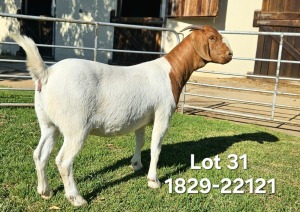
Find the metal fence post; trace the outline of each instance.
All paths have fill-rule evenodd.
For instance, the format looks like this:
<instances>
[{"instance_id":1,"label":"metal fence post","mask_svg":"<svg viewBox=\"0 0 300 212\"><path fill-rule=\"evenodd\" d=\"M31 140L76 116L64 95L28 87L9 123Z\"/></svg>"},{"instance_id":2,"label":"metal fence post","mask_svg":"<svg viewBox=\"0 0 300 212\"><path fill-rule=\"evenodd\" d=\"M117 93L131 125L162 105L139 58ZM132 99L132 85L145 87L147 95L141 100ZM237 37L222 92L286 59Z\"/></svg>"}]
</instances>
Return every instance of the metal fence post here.
<instances>
[{"instance_id":1,"label":"metal fence post","mask_svg":"<svg viewBox=\"0 0 300 212\"><path fill-rule=\"evenodd\" d=\"M94 48L94 61L98 60L97 59L97 55L98 41L99 26L99 23L97 22L95 22L95 33Z\"/></svg>"},{"instance_id":2,"label":"metal fence post","mask_svg":"<svg viewBox=\"0 0 300 212\"><path fill-rule=\"evenodd\" d=\"M276 106L276 102L278 90L279 78L281 62L282 53L283 43L283 33L281 33L280 38L279 48L277 60L276 73L275 83L274 90L273 100L272 104L271 119L274 119L274 115Z\"/></svg>"}]
</instances>

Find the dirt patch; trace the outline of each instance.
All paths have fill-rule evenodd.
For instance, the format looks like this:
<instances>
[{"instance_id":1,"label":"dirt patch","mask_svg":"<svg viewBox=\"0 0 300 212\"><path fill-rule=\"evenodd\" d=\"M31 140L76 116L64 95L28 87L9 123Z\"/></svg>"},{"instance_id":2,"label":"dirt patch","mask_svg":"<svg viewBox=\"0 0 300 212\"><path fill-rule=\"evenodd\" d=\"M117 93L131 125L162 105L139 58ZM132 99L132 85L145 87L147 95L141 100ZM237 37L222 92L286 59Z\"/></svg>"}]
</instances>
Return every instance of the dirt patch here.
<instances>
[{"instance_id":1,"label":"dirt patch","mask_svg":"<svg viewBox=\"0 0 300 212\"><path fill-rule=\"evenodd\" d=\"M1 77L1 75L10 75L25 76L29 76L29 72L26 69L25 63L9 63L1 62L0 65L0 86L4 87L21 88L34 88L34 84L30 77L30 79L26 79L11 77Z\"/></svg>"},{"instance_id":2,"label":"dirt patch","mask_svg":"<svg viewBox=\"0 0 300 212\"><path fill-rule=\"evenodd\" d=\"M34 88L34 84L32 80L13 80L8 79L4 80L0 80L0 86L16 88L29 88L33 89Z\"/></svg>"}]
</instances>

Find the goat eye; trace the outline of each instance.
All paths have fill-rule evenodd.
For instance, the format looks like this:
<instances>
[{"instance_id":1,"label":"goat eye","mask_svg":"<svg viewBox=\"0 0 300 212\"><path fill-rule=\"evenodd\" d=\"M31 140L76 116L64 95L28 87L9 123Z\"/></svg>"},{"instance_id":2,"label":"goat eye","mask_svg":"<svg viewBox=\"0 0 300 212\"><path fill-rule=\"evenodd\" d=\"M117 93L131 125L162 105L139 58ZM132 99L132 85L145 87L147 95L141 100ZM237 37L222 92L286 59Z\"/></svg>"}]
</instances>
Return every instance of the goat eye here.
<instances>
[{"instance_id":1,"label":"goat eye","mask_svg":"<svg viewBox=\"0 0 300 212\"><path fill-rule=\"evenodd\" d=\"M209 37L209 40L214 41L216 40L216 37L212 35Z\"/></svg>"}]
</instances>

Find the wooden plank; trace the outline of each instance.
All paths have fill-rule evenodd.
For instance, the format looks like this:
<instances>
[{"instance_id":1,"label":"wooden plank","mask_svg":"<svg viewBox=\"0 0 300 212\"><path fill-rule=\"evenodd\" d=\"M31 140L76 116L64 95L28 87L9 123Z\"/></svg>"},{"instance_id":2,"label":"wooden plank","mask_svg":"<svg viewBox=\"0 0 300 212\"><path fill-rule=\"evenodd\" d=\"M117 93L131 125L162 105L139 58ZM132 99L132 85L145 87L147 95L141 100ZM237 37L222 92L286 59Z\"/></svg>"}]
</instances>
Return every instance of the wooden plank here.
<instances>
[{"instance_id":1,"label":"wooden plank","mask_svg":"<svg viewBox=\"0 0 300 212\"><path fill-rule=\"evenodd\" d=\"M201 7L200 5L201 9L201 16L208 15L209 13L209 8L210 2L207 0L202 0L201 5L200 3Z\"/></svg>"},{"instance_id":2,"label":"wooden plank","mask_svg":"<svg viewBox=\"0 0 300 212\"><path fill-rule=\"evenodd\" d=\"M168 0L168 17L213 17L217 16L218 10L218 5L219 0Z\"/></svg>"},{"instance_id":3,"label":"wooden plank","mask_svg":"<svg viewBox=\"0 0 300 212\"><path fill-rule=\"evenodd\" d=\"M209 13L213 15L217 16L218 14L219 1L215 0L217 1L211 1L210 8L210 9Z\"/></svg>"},{"instance_id":4,"label":"wooden plank","mask_svg":"<svg viewBox=\"0 0 300 212\"><path fill-rule=\"evenodd\" d=\"M263 49L264 41L264 36L260 35L258 37L257 47L256 54L256 58L262 58ZM262 75L261 72L261 68L262 62L260 61L256 61L255 63L254 70L254 74L261 75ZM262 31L261 29L258 31Z\"/></svg>"},{"instance_id":5,"label":"wooden plank","mask_svg":"<svg viewBox=\"0 0 300 212\"><path fill-rule=\"evenodd\" d=\"M281 66L282 66L280 72L281 70L280 75L283 76L290 76L291 72L291 66L290 66L291 64L286 63L282 63ZM292 60L292 56L289 53L284 46L285 45L286 45L284 42L283 47L282 60ZM292 37L288 36L289 37L285 37L286 42L290 44L292 44ZM282 27L282 30L280 31L289 32L290 32L292 28L286 27Z\"/></svg>"},{"instance_id":6,"label":"wooden plank","mask_svg":"<svg viewBox=\"0 0 300 212\"><path fill-rule=\"evenodd\" d=\"M293 4L292 5L290 0L286 0L284 3L284 10L285 12L289 12L293 11L294 6L295 7Z\"/></svg>"},{"instance_id":7,"label":"wooden plank","mask_svg":"<svg viewBox=\"0 0 300 212\"><path fill-rule=\"evenodd\" d=\"M277 26L294 27L300 27L300 20L257 20L256 26Z\"/></svg>"},{"instance_id":8,"label":"wooden plank","mask_svg":"<svg viewBox=\"0 0 300 212\"><path fill-rule=\"evenodd\" d=\"M277 59L278 57L279 46L277 42L272 39L271 49L270 58L271 59ZM277 62L270 62L269 65L268 75L275 76L276 74ZM276 27L275 26L274 31L280 31L281 27Z\"/></svg>"},{"instance_id":9,"label":"wooden plank","mask_svg":"<svg viewBox=\"0 0 300 212\"><path fill-rule=\"evenodd\" d=\"M300 20L300 12L269 12L255 11L255 15L257 16L258 20L292 20Z\"/></svg>"},{"instance_id":10,"label":"wooden plank","mask_svg":"<svg viewBox=\"0 0 300 212\"><path fill-rule=\"evenodd\" d=\"M199 4L199 0L195 1L196 0L191 0L187 1L189 2L189 9L187 14L185 15L188 16L196 16L200 13L197 13L197 8L201 7L200 6ZM201 10L200 16L202 16L203 15Z\"/></svg>"},{"instance_id":11,"label":"wooden plank","mask_svg":"<svg viewBox=\"0 0 300 212\"><path fill-rule=\"evenodd\" d=\"M285 0L278 0L276 10L278 12L283 12L284 10L284 6Z\"/></svg>"},{"instance_id":12,"label":"wooden plank","mask_svg":"<svg viewBox=\"0 0 300 212\"><path fill-rule=\"evenodd\" d=\"M184 8L186 0L179 0L176 6L176 8L177 6L179 10L177 10L179 11L175 13L179 14L176 16L183 16L184 14Z\"/></svg>"},{"instance_id":13,"label":"wooden plank","mask_svg":"<svg viewBox=\"0 0 300 212\"><path fill-rule=\"evenodd\" d=\"M259 24L258 26L257 22L260 16L261 11L256 10L254 13L253 23L253 27L259 27Z\"/></svg>"},{"instance_id":14,"label":"wooden plank","mask_svg":"<svg viewBox=\"0 0 300 212\"><path fill-rule=\"evenodd\" d=\"M269 11L269 5L271 0L263 0L262 5L262 11Z\"/></svg>"},{"instance_id":15,"label":"wooden plank","mask_svg":"<svg viewBox=\"0 0 300 212\"><path fill-rule=\"evenodd\" d=\"M292 68L292 64L290 63L285 63L284 66L284 76L292 76L292 74L293 74L291 70ZM292 36L289 36L286 38L287 42L293 46L294 46L296 38ZM293 57L289 54L288 53L282 56L284 57L281 57L285 60L293 60ZM294 28L290 28L288 27L284 30L290 32L295 32Z\"/></svg>"},{"instance_id":16,"label":"wooden plank","mask_svg":"<svg viewBox=\"0 0 300 212\"><path fill-rule=\"evenodd\" d=\"M292 64L291 69L291 77L300 78L300 64ZM300 49L300 37L296 37L295 40L294 44L293 45L296 49ZM295 32L300 33L300 28L293 28Z\"/></svg>"},{"instance_id":17,"label":"wooden plank","mask_svg":"<svg viewBox=\"0 0 300 212\"><path fill-rule=\"evenodd\" d=\"M270 0L268 11L270 12L274 12L275 10L275 13L278 9L277 4L278 6L278 1L280 0L272 0L271 2Z\"/></svg>"},{"instance_id":18,"label":"wooden plank","mask_svg":"<svg viewBox=\"0 0 300 212\"><path fill-rule=\"evenodd\" d=\"M293 12L299 12L300 11L299 8L300 10L299 4L299 0L288 0L288 1L291 6L290 7L290 11Z\"/></svg>"},{"instance_id":19,"label":"wooden plank","mask_svg":"<svg viewBox=\"0 0 300 212\"><path fill-rule=\"evenodd\" d=\"M184 3L183 13L181 15L183 16L192 15L192 13L190 9L190 1L189 0L185 0Z\"/></svg>"},{"instance_id":20,"label":"wooden plank","mask_svg":"<svg viewBox=\"0 0 300 212\"><path fill-rule=\"evenodd\" d=\"M267 59L271 58L270 57L271 49L272 40L271 36L265 36L263 48L262 58ZM261 69L262 76L263 75L269 75L268 71L269 69L269 64L271 63L267 62L262 62Z\"/></svg>"}]
</instances>

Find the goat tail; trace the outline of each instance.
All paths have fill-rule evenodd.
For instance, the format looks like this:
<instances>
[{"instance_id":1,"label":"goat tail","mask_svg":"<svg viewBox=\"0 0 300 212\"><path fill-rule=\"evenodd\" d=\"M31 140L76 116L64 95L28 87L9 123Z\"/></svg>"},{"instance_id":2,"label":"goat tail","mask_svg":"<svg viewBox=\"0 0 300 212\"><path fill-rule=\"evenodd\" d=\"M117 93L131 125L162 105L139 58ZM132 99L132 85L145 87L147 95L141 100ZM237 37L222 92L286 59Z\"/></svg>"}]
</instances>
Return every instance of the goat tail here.
<instances>
[{"instance_id":1,"label":"goat tail","mask_svg":"<svg viewBox=\"0 0 300 212\"><path fill-rule=\"evenodd\" d=\"M34 81L39 80L46 80L47 71L47 67L43 60L42 59L37 47L34 41L30 38L26 36L23 36L19 34L13 34L9 36L18 44L23 48L26 53L27 57L27 68L29 71Z\"/></svg>"}]
</instances>

